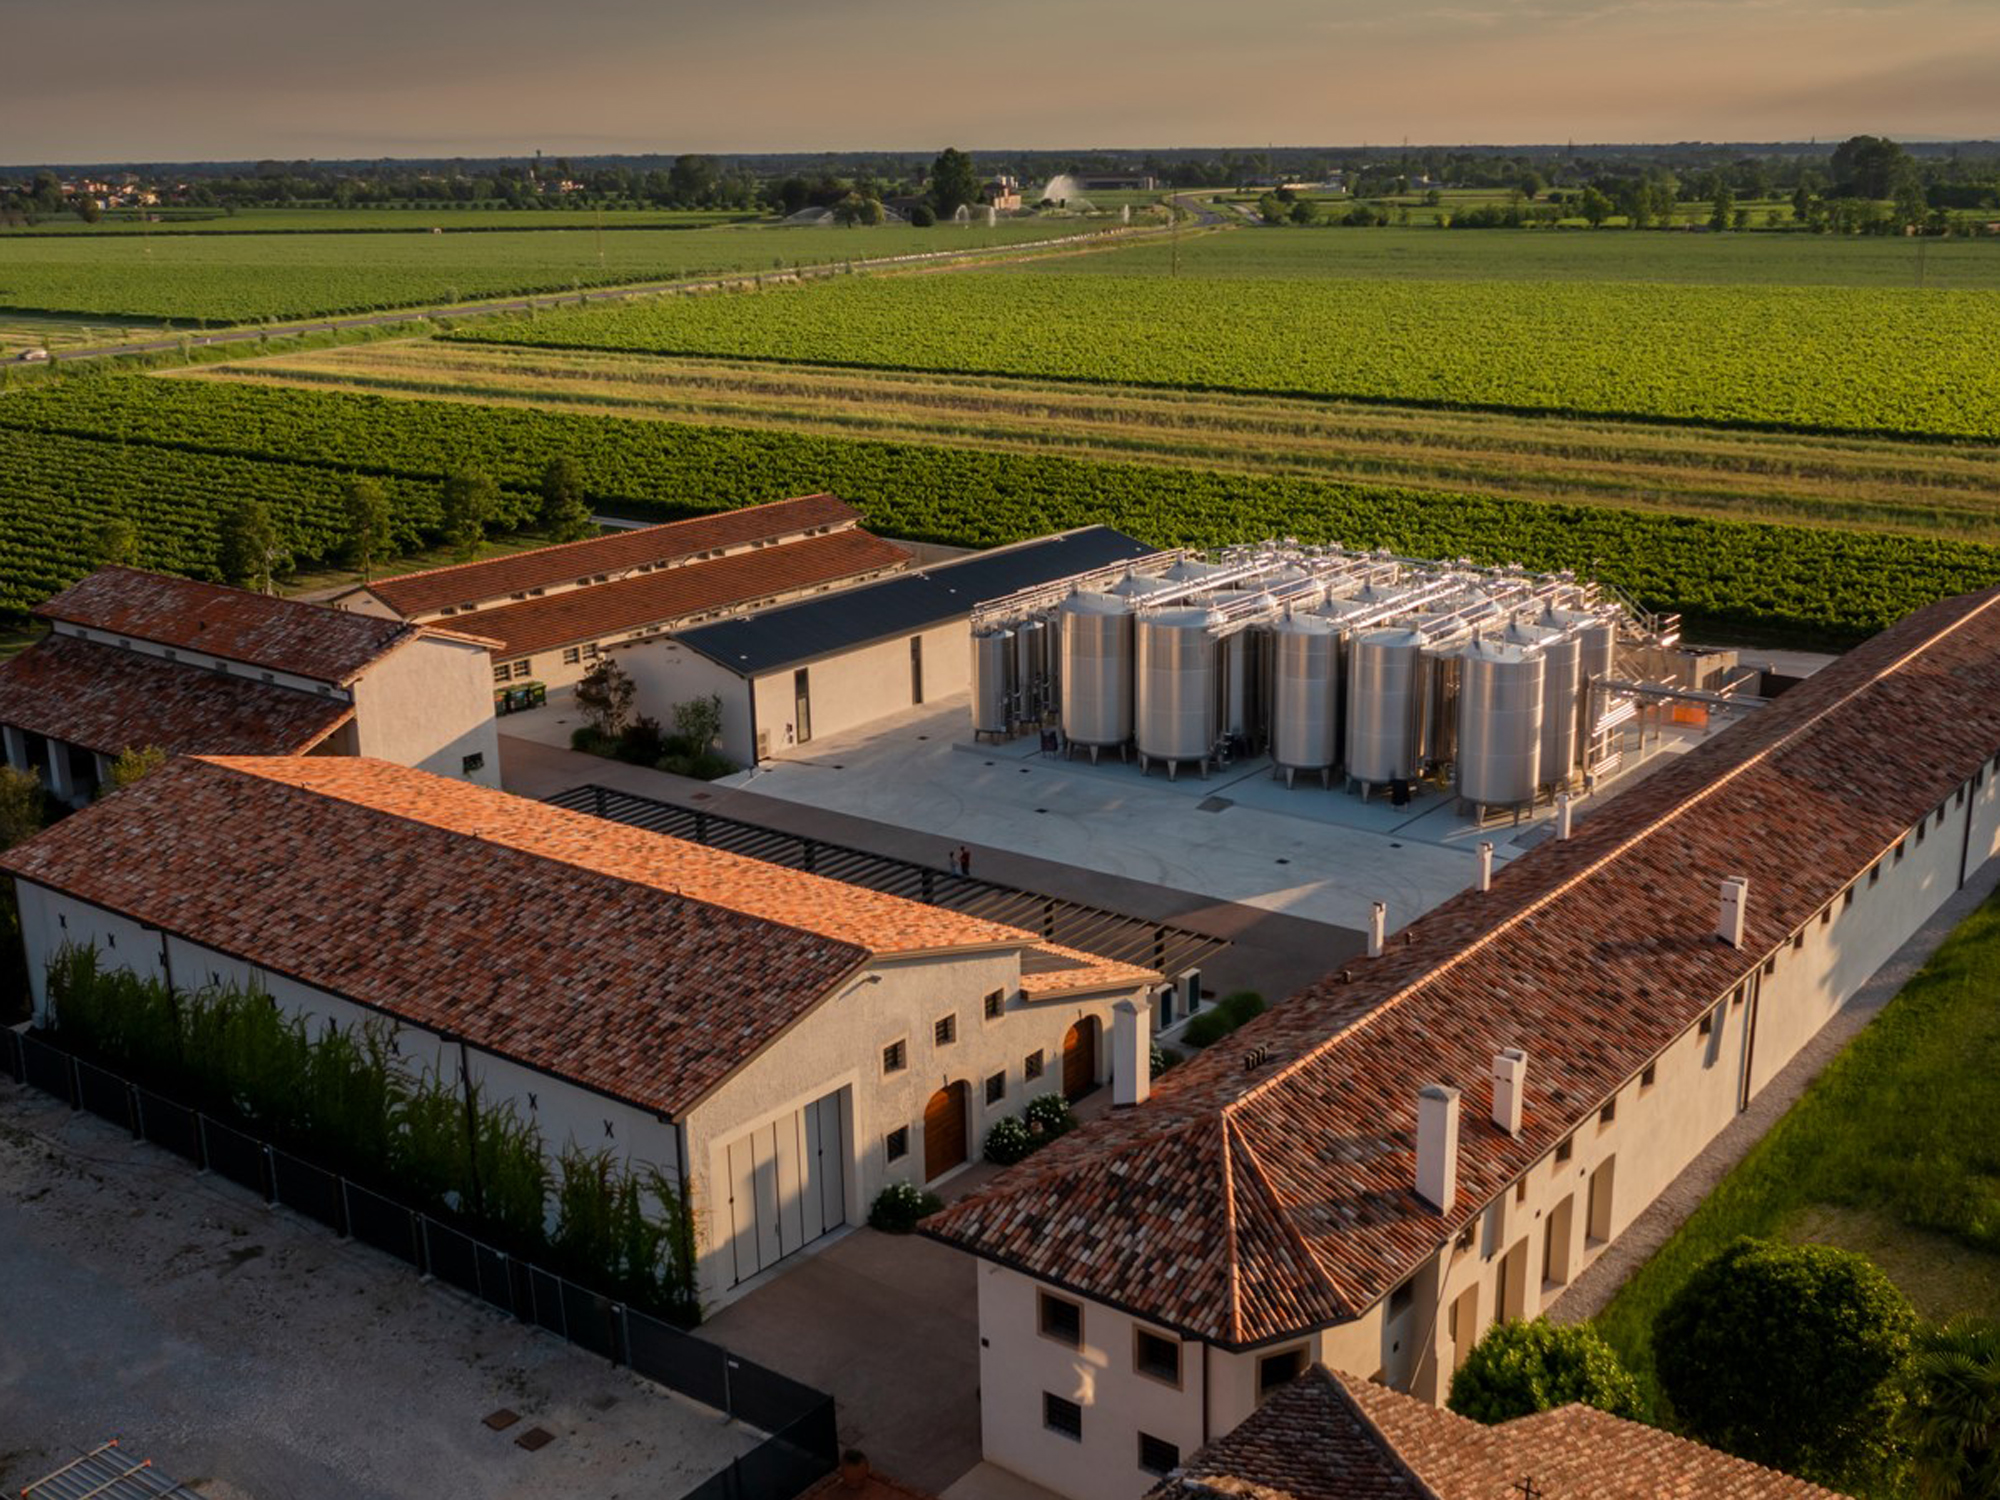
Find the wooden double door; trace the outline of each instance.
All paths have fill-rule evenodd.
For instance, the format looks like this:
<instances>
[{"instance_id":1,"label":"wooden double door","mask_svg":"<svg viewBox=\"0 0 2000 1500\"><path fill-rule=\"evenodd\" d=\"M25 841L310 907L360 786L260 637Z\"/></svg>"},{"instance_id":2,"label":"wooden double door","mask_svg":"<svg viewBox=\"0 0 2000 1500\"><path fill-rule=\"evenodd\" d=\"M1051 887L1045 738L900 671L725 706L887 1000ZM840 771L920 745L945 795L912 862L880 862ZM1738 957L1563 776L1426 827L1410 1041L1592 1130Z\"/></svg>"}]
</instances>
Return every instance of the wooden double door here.
<instances>
[{"instance_id":1,"label":"wooden double door","mask_svg":"<svg viewBox=\"0 0 2000 1500\"><path fill-rule=\"evenodd\" d=\"M925 1108L924 1121L925 1182L932 1182L969 1159L968 1126L968 1084L961 1081L949 1085L932 1096Z\"/></svg>"},{"instance_id":2,"label":"wooden double door","mask_svg":"<svg viewBox=\"0 0 2000 1500\"><path fill-rule=\"evenodd\" d=\"M1062 1089L1065 1098L1073 1102L1088 1094L1097 1087L1097 1053L1098 1025L1092 1019L1079 1020L1064 1036L1062 1055Z\"/></svg>"}]
</instances>

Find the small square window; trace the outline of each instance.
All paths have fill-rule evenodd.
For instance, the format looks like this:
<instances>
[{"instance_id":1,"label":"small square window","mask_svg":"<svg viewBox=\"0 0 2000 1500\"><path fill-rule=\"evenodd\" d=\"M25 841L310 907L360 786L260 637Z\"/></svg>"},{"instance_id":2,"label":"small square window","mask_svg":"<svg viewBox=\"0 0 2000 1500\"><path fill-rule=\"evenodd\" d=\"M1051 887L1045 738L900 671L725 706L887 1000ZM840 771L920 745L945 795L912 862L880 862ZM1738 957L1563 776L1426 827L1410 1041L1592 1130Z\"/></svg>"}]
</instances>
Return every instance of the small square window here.
<instances>
[{"instance_id":1,"label":"small square window","mask_svg":"<svg viewBox=\"0 0 2000 1500\"><path fill-rule=\"evenodd\" d=\"M1407 1280L1392 1290L1387 1303L1387 1314L1391 1319L1408 1311L1414 1304L1414 1280Z\"/></svg>"},{"instance_id":2,"label":"small square window","mask_svg":"<svg viewBox=\"0 0 2000 1500\"><path fill-rule=\"evenodd\" d=\"M990 1106L1002 1102L1006 1095L1006 1073L1002 1071L990 1075L985 1082L985 1102Z\"/></svg>"},{"instance_id":3,"label":"small square window","mask_svg":"<svg viewBox=\"0 0 2000 1500\"><path fill-rule=\"evenodd\" d=\"M1851 908L1854 903L1856 894L1855 887L1851 885L1844 890L1842 902L1843 910Z\"/></svg>"},{"instance_id":4,"label":"small square window","mask_svg":"<svg viewBox=\"0 0 2000 1500\"><path fill-rule=\"evenodd\" d=\"M1656 1082L1656 1064L1649 1063L1642 1071L1640 1078L1640 1086L1642 1090L1653 1088Z\"/></svg>"},{"instance_id":5,"label":"small square window","mask_svg":"<svg viewBox=\"0 0 2000 1500\"><path fill-rule=\"evenodd\" d=\"M1035 1080L1043 1076L1044 1068L1044 1052L1039 1049L1026 1056L1024 1063L1024 1075L1027 1080Z\"/></svg>"},{"instance_id":6,"label":"small square window","mask_svg":"<svg viewBox=\"0 0 2000 1500\"><path fill-rule=\"evenodd\" d=\"M1074 1401L1045 1392L1043 1401L1044 1411L1044 1424L1047 1429L1079 1443L1082 1435L1082 1407Z\"/></svg>"},{"instance_id":7,"label":"small square window","mask_svg":"<svg viewBox=\"0 0 2000 1500\"><path fill-rule=\"evenodd\" d=\"M1143 1472L1157 1476L1169 1475L1180 1466L1180 1453L1177 1445L1142 1431L1138 1435L1138 1465Z\"/></svg>"},{"instance_id":8,"label":"small square window","mask_svg":"<svg viewBox=\"0 0 2000 1500\"><path fill-rule=\"evenodd\" d=\"M995 990L984 997L984 1015L987 1020L999 1019L1004 1013L1005 990Z\"/></svg>"},{"instance_id":9,"label":"small square window","mask_svg":"<svg viewBox=\"0 0 2000 1500\"><path fill-rule=\"evenodd\" d=\"M1819 916L1819 921L1822 926L1830 925L1832 917L1832 908L1830 904L1827 908L1823 908Z\"/></svg>"},{"instance_id":10,"label":"small square window","mask_svg":"<svg viewBox=\"0 0 2000 1500\"><path fill-rule=\"evenodd\" d=\"M1774 954L1766 958L1762 968L1762 973L1767 976L1774 974L1776 967L1776 955Z\"/></svg>"},{"instance_id":11,"label":"small square window","mask_svg":"<svg viewBox=\"0 0 2000 1500\"><path fill-rule=\"evenodd\" d=\"M1258 1399L1260 1403L1277 1390L1288 1384L1302 1374L1306 1365L1306 1349L1301 1346L1265 1356L1259 1359L1257 1367Z\"/></svg>"},{"instance_id":12,"label":"small square window","mask_svg":"<svg viewBox=\"0 0 2000 1500\"><path fill-rule=\"evenodd\" d=\"M1607 1126L1615 1122L1617 1106L1615 1098L1606 1103L1600 1110L1598 1116L1600 1127Z\"/></svg>"},{"instance_id":13,"label":"small square window","mask_svg":"<svg viewBox=\"0 0 2000 1500\"><path fill-rule=\"evenodd\" d=\"M1879 863L1869 869L1868 874L1868 881L1871 886L1879 882L1880 870Z\"/></svg>"},{"instance_id":14,"label":"small square window","mask_svg":"<svg viewBox=\"0 0 2000 1500\"><path fill-rule=\"evenodd\" d=\"M1554 1156L1555 1163L1559 1165L1570 1161L1573 1154L1573 1137L1563 1141L1557 1146Z\"/></svg>"},{"instance_id":15,"label":"small square window","mask_svg":"<svg viewBox=\"0 0 2000 1500\"><path fill-rule=\"evenodd\" d=\"M1082 1324L1083 1312L1081 1304L1044 1292L1039 1295L1038 1323L1043 1336L1072 1348L1080 1348L1082 1343Z\"/></svg>"},{"instance_id":16,"label":"small square window","mask_svg":"<svg viewBox=\"0 0 2000 1500\"><path fill-rule=\"evenodd\" d=\"M885 1075L899 1073L907 1067L907 1046L905 1040L899 1039L883 1048L883 1071Z\"/></svg>"},{"instance_id":17,"label":"small square window","mask_svg":"<svg viewBox=\"0 0 2000 1500\"><path fill-rule=\"evenodd\" d=\"M1525 1178L1516 1182L1515 1199L1517 1204L1526 1202L1528 1195L1528 1183Z\"/></svg>"},{"instance_id":18,"label":"small square window","mask_svg":"<svg viewBox=\"0 0 2000 1500\"><path fill-rule=\"evenodd\" d=\"M1794 950L1802 950L1804 945L1805 937L1803 929L1793 935L1792 946Z\"/></svg>"},{"instance_id":19,"label":"small square window","mask_svg":"<svg viewBox=\"0 0 2000 1500\"><path fill-rule=\"evenodd\" d=\"M562 650L562 660L564 664L579 664L581 659L581 649L577 647L567 647Z\"/></svg>"},{"instance_id":20,"label":"small square window","mask_svg":"<svg viewBox=\"0 0 2000 1500\"><path fill-rule=\"evenodd\" d=\"M909 1131L907 1126L899 1126L885 1136L885 1154L888 1161L893 1162L903 1159L909 1154Z\"/></svg>"},{"instance_id":21,"label":"small square window","mask_svg":"<svg viewBox=\"0 0 2000 1500\"><path fill-rule=\"evenodd\" d=\"M1135 1329L1134 1368L1140 1374L1178 1387L1181 1382L1181 1345L1179 1340L1140 1329Z\"/></svg>"},{"instance_id":22,"label":"small square window","mask_svg":"<svg viewBox=\"0 0 2000 1500\"><path fill-rule=\"evenodd\" d=\"M1703 1038L1710 1036L1713 1031L1715 1022L1715 1013L1712 1011L1701 1016L1698 1026L1698 1035Z\"/></svg>"},{"instance_id":23,"label":"small square window","mask_svg":"<svg viewBox=\"0 0 2000 1500\"><path fill-rule=\"evenodd\" d=\"M482 771L485 765L483 753L477 752L462 757L462 774L469 775Z\"/></svg>"},{"instance_id":24,"label":"small square window","mask_svg":"<svg viewBox=\"0 0 2000 1500\"><path fill-rule=\"evenodd\" d=\"M934 1045L940 1047L952 1045L957 1040L956 1015L948 1015L938 1019L934 1025Z\"/></svg>"}]
</instances>

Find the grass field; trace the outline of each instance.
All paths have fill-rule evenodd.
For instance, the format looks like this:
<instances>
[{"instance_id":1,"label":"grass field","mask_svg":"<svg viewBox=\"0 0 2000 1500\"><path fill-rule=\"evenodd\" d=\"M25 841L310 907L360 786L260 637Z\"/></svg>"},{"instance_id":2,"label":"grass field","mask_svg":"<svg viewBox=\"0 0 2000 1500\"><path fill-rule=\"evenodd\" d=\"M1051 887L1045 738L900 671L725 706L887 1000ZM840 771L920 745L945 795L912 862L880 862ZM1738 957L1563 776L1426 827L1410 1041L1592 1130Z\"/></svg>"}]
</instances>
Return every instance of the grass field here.
<instances>
[{"instance_id":1,"label":"grass field","mask_svg":"<svg viewBox=\"0 0 2000 1500\"><path fill-rule=\"evenodd\" d=\"M1406 404L1974 438L2000 438L2000 299L1974 292L1779 286L1742 287L1470 281L1190 279L1072 275L1061 269L1036 274L963 272L947 276L865 277L736 297L684 298L520 322L494 321L461 336L481 341L1377 400ZM1061 263L1065 267L1126 258L1123 252ZM1237 231L1203 239L1219 244L1263 232Z\"/></svg>"},{"instance_id":2,"label":"grass field","mask_svg":"<svg viewBox=\"0 0 2000 1500\"><path fill-rule=\"evenodd\" d=\"M602 228L701 228L754 220L762 216L749 212L653 209L524 209L436 207L335 209L327 208L241 209L236 212L156 210L152 221L124 209L107 212L96 224L87 224L72 214L51 216L33 225L0 226L0 240L15 236L57 237L168 236L196 234L318 233L466 231Z\"/></svg>"},{"instance_id":3,"label":"grass field","mask_svg":"<svg viewBox=\"0 0 2000 1500\"><path fill-rule=\"evenodd\" d=\"M321 234L130 236L78 239L25 236L0 239L0 314L12 311L173 320L183 327L202 321L214 325L352 312L724 272L746 272L939 250L997 247L1088 230L1093 223L1026 220L982 226L835 228L730 227L597 233L592 229L435 235Z\"/></svg>"},{"instance_id":4,"label":"grass field","mask_svg":"<svg viewBox=\"0 0 2000 1500\"><path fill-rule=\"evenodd\" d=\"M1595 1321L1658 1403L1650 1340L1651 1320L1696 1268L1741 1234L1839 1244L1871 1255L1926 1316L1938 1320L1960 1310L2000 1316L2000 1136L1990 1125L2000 1114L2000 897L1967 919L1928 964L1836 1061Z\"/></svg>"},{"instance_id":5,"label":"grass field","mask_svg":"<svg viewBox=\"0 0 2000 1500\"><path fill-rule=\"evenodd\" d=\"M1338 478L1787 522L1869 527L2000 543L2000 446L1946 445L1402 408L1365 404L1068 384L996 377L960 377L418 340L398 341L213 365L174 378L277 384L678 421L703 421L994 450L1050 453L1264 474Z\"/></svg>"}]
</instances>

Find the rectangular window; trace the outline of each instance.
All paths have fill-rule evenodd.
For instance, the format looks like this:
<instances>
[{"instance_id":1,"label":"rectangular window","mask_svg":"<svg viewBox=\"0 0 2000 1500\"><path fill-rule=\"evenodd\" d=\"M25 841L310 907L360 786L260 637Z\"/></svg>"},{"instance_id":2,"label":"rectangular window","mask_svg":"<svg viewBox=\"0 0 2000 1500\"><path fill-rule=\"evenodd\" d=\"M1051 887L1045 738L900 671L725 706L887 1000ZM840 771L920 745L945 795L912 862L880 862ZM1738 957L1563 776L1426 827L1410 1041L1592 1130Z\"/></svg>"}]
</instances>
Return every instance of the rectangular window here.
<instances>
[{"instance_id":1,"label":"rectangular window","mask_svg":"<svg viewBox=\"0 0 2000 1500\"><path fill-rule=\"evenodd\" d=\"M910 641L911 701L913 705L921 705L924 701L922 642L921 636L912 636Z\"/></svg>"},{"instance_id":2,"label":"rectangular window","mask_svg":"<svg viewBox=\"0 0 2000 1500\"><path fill-rule=\"evenodd\" d=\"M1608 1126L1615 1121L1616 1113L1616 1099L1614 1098L1606 1103L1600 1110L1598 1116L1600 1127Z\"/></svg>"},{"instance_id":3,"label":"rectangular window","mask_svg":"<svg viewBox=\"0 0 2000 1500\"><path fill-rule=\"evenodd\" d=\"M1005 994L1004 990L995 990L984 997L984 1015L987 1020L1000 1019L1004 1012Z\"/></svg>"},{"instance_id":4,"label":"rectangular window","mask_svg":"<svg viewBox=\"0 0 2000 1500\"><path fill-rule=\"evenodd\" d=\"M1762 973L1767 976L1774 974L1776 967L1776 955L1774 954L1766 959L1762 967Z\"/></svg>"},{"instance_id":5,"label":"rectangular window","mask_svg":"<svg viewBox=\"0 0 2000 1500\"><path fill-rule=\"evenodd\" d=\"M1895 860L1900 863L1905 856L1906 848L1906 841L1899 841L1894 850Z\"/></svg>"},{"instance_id":6,"label":"rectangular window","mask_svg":"<svg viewBox=\"0 0 2000 1500\"><path fill-rule=\"evenodd\" d=\"M1803 929L1793 935L1792 946L1795 951L1803 949L1805 938Z\"/></svg>"},{"instance_id":7,"label":"rectangular window","mask_svg":"<svg viewBox=\"0 0 2000 1500\"><path fill-rule=\"evenodd\" d=\"M484 758L483 753L473 753L462 757L462 774L469 775L479 772L484 769Z\"/></svg>"},{"instance_id":8,"label":"rectangular window","mask_svg":"<svg viewBox=\"0 0 2000 1500\"><path fill-rule=\"evenodd\" d=\"M1180 1455L1177 1445L1141 1431L1138 1435L1138 1465L1143 1472L1157 1476L1166 1476L1179 1467Z\"/></svg>"},{"instance_id":9,"label":"rectangular window","mask_svg":"<svg viewBox=\"0 0 2000 1500\"><path fill-rule=\"evenodd\" d=\"M909 1154L909 1129L903 1126L890 1131L885 1139L885 1153L887 1161L894 1162L903 1159Z\"/></svg>"},{"instance_id":10,"label":"rectangular window","mask_svg":"<svg viewBox=\"0 0 2000 1500\"><path fill-rule=\"evenodd\" d=\"M1181 1382L1181 1343L1176 1339L1156 1334L1142 1328L1136 1328L1134 1342L1134 1368L1139 1374L1178 1387Z\"/></svg>"},{"instance_id":11,"label":"rectangular window","mask_svg":"<svg viewBox=\"0 0 2000 1500\"><path fill-rule=\"evenodd\" d=\"M1039 1049L1027 1055L1024 1061L1024 1075L1027 1080L1035 1080L1043 1076L1044 1068L1044 1052Z\"/></svg>"},{"instance_id":12,"label":"rectangular window","mask_svg":"<svg viewBox=\"0 0 2000 1500\"><path fill-rule=\"evenodd\" d=\"M905 1039L898 1039L885 1047L883 1051L883 1071L885 1075L899 1073L907 1067L907 1047Z\"/></svg>"},{"instance_id":13,"label":"rectangular window","mask_svg":"<svg viewBox=\"0 0 2000 1500\"><path fill-rule=\"evenodd\" d=\"M1879 862L1868 870L1868 882L1872 886L1879 882L1880 870Z\"/></svg>"},{"instance_id":14,"label":"rectangular window","mask_svg":"<svg viewBox=\"0 0 2000 1500\"><path fill-rule=\"evenodd\" d=\"M1698 1026L1698 1036L1704 1038L1710 1036L1714 1028L1715 1020L1715 1012L1710 1012L1701 1017Z\"/></svg>"},{"instance_id":15,"label":"rectangular window","mask_svg":"<svg viewBox=\"0 0 2000 1500\"><path fill-rule=\"evenodd\" d=\"M1640 1074L1640 1086L1642 1091L1652 1088L1656 1082L1656 1064L1649 1063Z\"/></svg>"},{"instance_id":16,"label":"rectangular window","mask_svg":"<svg viewBox=\"0 0 2000 1500\"><path fill-rule=\"evenodd\" d=\"M1407 1280L1392 1291L1388 1299L1387 1310L1389 1318L1394 1318L1407 1312L1414 1304L1414 1281Z\"/></svg>"},{"instance_id":17,"label":"rectangular window","mask_svg":"<svg viewBox=\"0 0 2000 1500\"><path fill-rule=\"evenodd\" d=\"M581 659L581 647L569 647L562 650L562 660L564 664L579 664Z\"/></svg>"},{"instance_id":18,"label":"rectangular window","mask_svg":"<svg viewBox=\"0 0 2000 1500\"><path fill-rule=\"evenodd\" d=\"M1556 1149L1554 1156L1555 1163L1559 1165L1570 1161L1573 1153L1573 1137L1560 1143Z\"/></svg>"},{"instance_id":19,"label":"rectangular window","mask_svg":"<svg viewBox=\"0 0 2000 1500\"><path fill-rule=\"evenodd\" d=\"M939 1018L934 1025L934 1046L941 1047L952 1045L956 1040L956 1014Z\"/></svg>"},{"instance_id":20,"label":"rectangular window","mask_svg":"<svg viewBox=\"0 0 2000 1500\"><path fill-rule=\"evenodd\" d=\"M1045 1427L1049 1430L1074 1441L1080 1441L1082 1434L1082 1407L1074 1401L1045 1392L1043 1402Z\"/></svg>"},{"instance_id":21,"label":"rectangular window","mask_svg":"<svg viewBox=\"0 0 2000 1500\"><path fill-rule=\"evenodd\" d=\"M1002 1071L990 1075L985 1082L985 1101L989 1107L1004 1101L1006 1093L1006 1074Z\"/></svg>"},{"instance_id":22,"label":"rectangular window","mask_svg":"<svg viewBox=\"0 0 2000 1500\"><path fill-rule=\"evenodd\" d=\"M1844 910L1851 908L1854 903L1856 894L1855 887L1851 885L1843 892L1842 905Z\"/></svg>"},{"instance_id":23,"label":"rectangular window","mask_svg":"<svg viewBox=\"0 0 2000 1500\"><path fill-rule=\"evenodd\" d=\"M495 665L493 672L494 682L504 684L509 680L511 675L510 667L506 664Z\"/></svg>"},{"instance_id":24,"label":"rectangular window","mask_svg":"<svg viewBox=\"0 0 2000 1500\"><path fill-rule=\"evenodd\" d=\"M1257 1367L1257 1387L1259 1403L1303 1373L1306 1365L1306 1349L1302 1346L1264 1356L1259 1359Z\"/></svg>"},{"instance_id":25,"label":"rectangular window","mask_svg":"<svg viewBox=\"0 0 2000 1500\"><path fill-rule=\"evenodd\" d=\"M1039 1296L1038 1324L1041 1335L1072 1348L1081 1348L1083 1311L1081 1304L1043 1291Z\"/></svg>"}]
</instances>

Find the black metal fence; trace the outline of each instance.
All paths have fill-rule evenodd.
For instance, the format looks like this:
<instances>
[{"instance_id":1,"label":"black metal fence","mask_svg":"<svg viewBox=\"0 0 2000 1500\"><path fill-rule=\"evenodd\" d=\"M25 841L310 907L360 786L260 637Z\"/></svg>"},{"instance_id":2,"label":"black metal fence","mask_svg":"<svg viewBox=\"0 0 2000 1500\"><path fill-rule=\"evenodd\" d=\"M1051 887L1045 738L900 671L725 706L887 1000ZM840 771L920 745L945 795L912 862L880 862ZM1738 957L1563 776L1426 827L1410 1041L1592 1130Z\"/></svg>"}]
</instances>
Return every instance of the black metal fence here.
<instances>
[{"instance_id":1,"label":"black metal fence","mask_svg":"<svg viewBox=\"0 0 2000 1500\"><path fill-rule=\"evenodd\" d=\"M485 1243L448 1224L149 1090L35 1037L0 1027L0 1074L53 1095L259 1195L391 1256L508 1314L735 1418L768 1435L757 1446L690 1492L684 1500L790 1500L837 1467L838 1445L833 1397Z\"/></svg>"}]
</instances>

